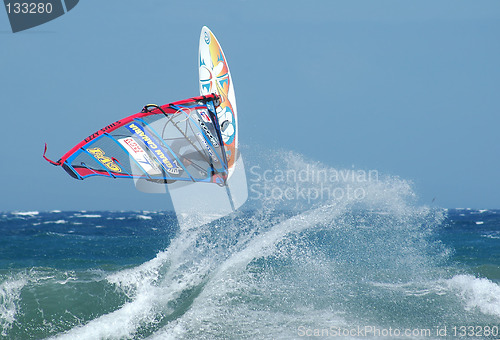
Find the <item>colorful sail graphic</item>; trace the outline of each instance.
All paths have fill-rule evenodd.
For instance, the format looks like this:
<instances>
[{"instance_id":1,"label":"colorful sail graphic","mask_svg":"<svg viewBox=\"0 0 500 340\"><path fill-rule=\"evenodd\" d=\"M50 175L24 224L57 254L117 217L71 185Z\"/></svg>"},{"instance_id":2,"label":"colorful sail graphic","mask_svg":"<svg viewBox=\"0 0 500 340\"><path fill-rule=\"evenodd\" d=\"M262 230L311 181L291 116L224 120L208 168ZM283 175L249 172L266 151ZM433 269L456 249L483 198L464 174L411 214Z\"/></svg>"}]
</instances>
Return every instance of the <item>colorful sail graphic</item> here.
<instances>
[{"instance_id":1,"label":"colorful sail graphic","mask_svg":"<svg viewBox=\"0 0 500 340\"><path fill-rule=\"evenodd\" d=\"M221 101L220 105L217 109L217 115L222 138L225 147L229 170L229 175L231 175L236 161L238 157L238 128L236 103L234 89L231 75L227 61L223 51L218 41L215 36L208 27L203 27L201 32L199 46L199 78L200 94L203 95L214 93L221 97Z\"/></svg>"},{"instance_id":2,"label":"colorful sail graphic","mask_svg":"<svg viewBox=\"0 0 500 340\"><path fill-rule=\"evenodd\" d=\"M217 95L196 97L162 106L148 105L141 112L115 122L97 131L75 146L56 162L46 159L55 165L61 166L73 177L81 180L93 176L102 176L116 178L138 178L160 183L171 183L177 181L200 182L209 182L225 185L228 173L228 166L217 116L215 111L220 101Z\"/></svg>"}]
</instances>

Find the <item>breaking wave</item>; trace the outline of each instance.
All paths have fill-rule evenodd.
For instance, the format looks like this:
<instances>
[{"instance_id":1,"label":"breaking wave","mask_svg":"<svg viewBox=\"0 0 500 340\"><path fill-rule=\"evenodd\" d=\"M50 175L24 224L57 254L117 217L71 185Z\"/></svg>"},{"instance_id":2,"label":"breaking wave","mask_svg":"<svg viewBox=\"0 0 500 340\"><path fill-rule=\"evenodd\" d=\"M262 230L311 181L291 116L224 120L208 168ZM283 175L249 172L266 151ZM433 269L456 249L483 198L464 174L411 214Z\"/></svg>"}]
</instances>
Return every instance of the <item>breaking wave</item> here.
<instances>
[{"instance_id":1,"label":"breaking wave","mask_svg":"<svg viewBox=\"0 0 500 340\"><path fill-rule=\"evenodd\" d=\"M363 327L368 325L381 328L434 328L440 325L456 325L473 320L475 325L500 321L500 287L497 282L472 276L449 261L451 250L442 244L436 234L443 226L447 211L417 205L411 183L394 176L387 176L359 169L336 170L295 153L278 151L266 159L251 160L249 168L249 201L243 210L204 226L178 231L166 249L158 252L155 258L134 267L69 276L69 284L88 288L85 294L101 294L102 307L85 318L67 319L66 326L46 331L55 339L229 339L287 339L300 337L299 330ZM0 284L2 325L6 330L15 323L21 290L30 284L30 279L21 278L7 280ZM136 214L138 220L150 216Z\"/></svg>"}]
</instances>

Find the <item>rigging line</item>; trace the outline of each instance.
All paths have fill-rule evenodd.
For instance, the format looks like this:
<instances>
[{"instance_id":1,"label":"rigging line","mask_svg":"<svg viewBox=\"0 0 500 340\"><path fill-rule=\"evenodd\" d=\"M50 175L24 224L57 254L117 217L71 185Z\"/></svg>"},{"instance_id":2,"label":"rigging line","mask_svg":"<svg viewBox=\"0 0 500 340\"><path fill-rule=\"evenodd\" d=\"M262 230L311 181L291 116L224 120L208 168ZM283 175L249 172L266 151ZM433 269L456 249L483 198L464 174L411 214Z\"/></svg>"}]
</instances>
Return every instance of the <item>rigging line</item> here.
<instances>
[{"instance_id":1,"label":"rigging line","mask_svg":"<svg viewBox=\"0 0 500 340\"><path fill-rule=\"evenodd\" d=\"M178 122L173 121L174 115L181 113L185 114L186 118L179 122L184 122L188 121L190 122L194 122L188 114L183 110L188 109L190 114L193 110L187 107L183 108L179 106L174 105L170 105L170 107L177 110L173 115L172 113L170 118L167 114L159 105L149 104L159 109L168 119L164 126L161 139L163 139L164 132L168 123L172 122L172 125L176 127L177 129L184 137L204 159L211 167L211 173L212 177L215 173L215 170L213 162L211 158L207 157L207 155L199 149L187 135L188 127L191 127L193 134L194 131L190 124L186 123L186 132L183 132L181 128L177 125ZM199 170L206 172L202 167L192 161L190 161L193 166ZM192 178L192 177L183 165L183 162L178 159L176 155L172 152L177 160L181 163L181 165ZM200 131L204 136L204 134L200 127ZM167 144L168 150L172 151L168 146ZM226 168L225 163L223 168ZM145 108L147 111L147 106ZM216 154L218 153L214 150ZM148 126L150 125L146 123Z\"/></svg>"},{"instance_id":2,"label":"rigging line","mask_svg":"<svg viewBox=\"0 0 500 340\"><path fill-rule=\"evenodd\" d=\"M188 120L189 116L185 113L181 107L174 105L170 105L170 107L178 110L169 117L167 113L159 106L155 104L149 104L144 107L143 111L152 112L147 107L152 106L160 110L165 116L168 119L164 126L162 133L161 139L162 139L167 125L171 122L190 144L194 147L196 151L204 157L206 157L206 155L198 149L198 148L190 139L187 135L187 123L186 126L186 130L185 134L178 126L177 123L173 121L173 119L177 113L184 113L187 118L181 121L184 122ZM205 158L205 161L213 166L211 160ZM182 163L177 157L175 158Z\"/></svg>"},{"instance_id":3,"label":"rigging line","mask_svg":"<svg viewBox=\"0 0 500 340\"><path fill-rule=\"evenodd\" d=\"M162 132L161 138L163 139L164 133L167 126L173 119L175 114L171 114L170 117L167 114L159 105L153 104L148 104L143 108L143 112L152 112L152 110L149 110L148 107L151 106L152 106L160 110L167 119L167 121L164 126ZM174 123L173 123L174 125L176 124Z\"/></svg>"},{"instance_id":4,"label":"rigging line","mask_svg":"<svg viewBox=\"0 0 500 340\"><path fill-rule=\"evenodd\" d=\"M160 143L170 151L170 152L180 164L183 169L189 176L194 183L195 181L194 177L189 173L189 172L184 165L178 158L176 154L173 151L167 144L163 142L161 136L159 136L158 132L153 128L145 121L141 118L136 118L136 120L142 122L146 128L147 126L149 130L158 138L158 142ZM175 180L176 178L169 175L168 177L169 177ZM163 164L162 167L163 169Z\"/></svg>"},{"instance_id":5,"label":"rigging line","mask_svg":"<svg viewBox=\"0 0 500 340\"><path fill-rule=\"evenodd\" d=\"M98 164L102 164L95 156L88 151L82 147L81 150L82 150L96 161ZM116 176L111 173L107 168L106 170L106 166L103 165L104 170L111 176L108 177L112 177L116 179ZM85 164L82 161L82 164L90 170L97 174L96 171L90 168Z\"/></svg>"},{"instance_id":6,"label":"rigging line","mask_svg":"<svg viewBox=\"0 0 500 340\"><path fill-rule=\"evenodd\" d=\"M205 157L205 161L210 164L212 171L211 171L213 176L215 174L215 170L212 157L209 157L209 162ZM192 126L189 126L193 135L195 134L195 132ZM213 150L217 155L217 151L214 146L213 149ZM186 127L186 131L188 128L186 125ZM187 131L186 132L187 135ZM224 167L225 169L225 166Z\"/></svg>"},{"instance_id":7,"label":"rigging line","mask_svg":"<svg viewBox=\"0 0 500 340\"><path fill-rule=\"evenodd\" d=\"M213 169L213 163L211 159L206 156L205 152L200 151L200 150L187 135L187 128L188 124L186 122L186 132L183 132L179 126L174 122L173 123L173 124L178 130L195 149L199 154L201 154L205 161L211 165ZM185 120L189 119L189 115L187 115L183 110L179 110L187 116L187 119ZM172 107L177 108L176 106L172 105Z\"/></svg>"},{"instance_id":8,"label":"rigging line","mask_svg":"<svg viewBox=\"0 0 500 340\"><path fill-rule=\"evenodd\" d=\"M224 160L220 157L218 152L215 149L216 147L208 137L201 127L197 124L196 123L190 114L188 117L190 120L198 129L204 137L205 140L210 146L211 144L217 157L222 163L222 164L226 170L227 168L226 164L227 165ZM189 127L193 133L194 134L195 133L192 126L190 124ZM207 162L209 163L213 166L213 162L210 157L210 160ZM225 151L224 150L221 146L221 152ZM189 126L186 126L186 131L188 127ZM216 121L217 123L218 125L218 121Z\"/></svg>"},{"instance_id":9,"label":"rigging line","mask_svg":"<svg viewBox=\"0 0 500 340\"><path fill-rule=\"evenodd\" d=\"M222 158L222 163L224 167L224 169L228 172L229 170L227 158L224 141L223 140L218 117L216 113L209 110L209 113L210 111L212 117L210 118L214 121L213 125L216 131L219 142L221 152L223 159ZM217 155L219 159L221 158Z\"/></svg>"}]
</instances>

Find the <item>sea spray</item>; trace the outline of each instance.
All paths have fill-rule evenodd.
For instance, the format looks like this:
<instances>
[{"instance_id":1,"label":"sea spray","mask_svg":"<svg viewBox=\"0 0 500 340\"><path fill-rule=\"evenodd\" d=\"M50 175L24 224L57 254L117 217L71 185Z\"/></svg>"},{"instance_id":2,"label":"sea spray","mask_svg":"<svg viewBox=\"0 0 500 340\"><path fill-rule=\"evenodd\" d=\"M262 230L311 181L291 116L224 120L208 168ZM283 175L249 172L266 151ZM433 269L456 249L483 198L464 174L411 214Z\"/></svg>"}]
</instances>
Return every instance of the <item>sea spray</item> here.
<instances>
[{"instance_id":1,"label":"sea spray","mask_svg":"<svg viewBox=\"0 0 500 340\"><path fill-rule=\"evenodd\" d=\"M17 277L11 277L4 281L0 285L0 316L1 336L7 336L9 331L16 319L17 314L19 310L20 297L21 289L27 284L27 279L22 275L17 275Z\"/></svg>"}]
</instances>

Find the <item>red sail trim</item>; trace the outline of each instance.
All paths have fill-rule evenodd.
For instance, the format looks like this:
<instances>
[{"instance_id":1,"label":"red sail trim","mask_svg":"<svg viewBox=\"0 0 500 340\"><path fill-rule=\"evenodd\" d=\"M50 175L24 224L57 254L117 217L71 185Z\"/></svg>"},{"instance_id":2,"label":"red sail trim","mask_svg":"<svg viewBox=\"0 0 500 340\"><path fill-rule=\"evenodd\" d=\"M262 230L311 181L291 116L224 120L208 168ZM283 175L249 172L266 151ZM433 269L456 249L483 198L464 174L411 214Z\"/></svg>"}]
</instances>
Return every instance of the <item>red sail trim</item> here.
<instances>
[{"instance_id":1,"label":"red sail trim","mask_svg":"<svg viewBox=\"0 0 500 340\"><path fill-rule=\"evenodd\" d=\"M128 174L112 172L110 171L113 175L113 176L109 175L109 171L103 170L92 169L85 167L81 167L73 166L73 169L83 178L95 175L96 175L119 178L130 178L135 177L129 174Z\"/></svg>"},{"instance_id":2,"label":"red sail trim","mask_svg":"<svg viewBox=\"0 0 500 340\"><path fill-rule=\"evenodd\" d=\"M44 151L43 154L43 158L50 163L56 166L60 166L62 162L61 161L60 159L58 162L55 162L46 157L47 145L47 143L45 143Z\"/></svg>"}]
</instances>

